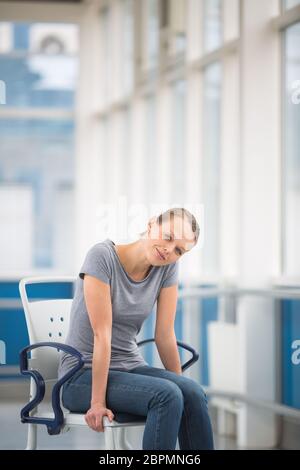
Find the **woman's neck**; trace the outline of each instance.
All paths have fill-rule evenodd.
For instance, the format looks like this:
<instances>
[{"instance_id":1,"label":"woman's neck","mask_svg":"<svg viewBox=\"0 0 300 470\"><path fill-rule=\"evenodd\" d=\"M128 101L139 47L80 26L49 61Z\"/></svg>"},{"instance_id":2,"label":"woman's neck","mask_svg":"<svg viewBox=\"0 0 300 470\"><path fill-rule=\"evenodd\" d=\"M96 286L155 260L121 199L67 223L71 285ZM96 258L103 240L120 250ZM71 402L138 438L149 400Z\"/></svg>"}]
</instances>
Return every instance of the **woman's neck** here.
<instances>
[{"instance_id":1,"label":"woman's neck","mask_svg":"<svg viewBox=\"0 0 300 470\"><path fill-rule=\"evenodd\" d=\"M140 241L137 241L132 243L124 245L114 245L119 258L125 270L129 276L136 280L141 280L145 278L148 274L152 266L148 261L144 253L144 249Z\"/></svg>"}]
</instances>

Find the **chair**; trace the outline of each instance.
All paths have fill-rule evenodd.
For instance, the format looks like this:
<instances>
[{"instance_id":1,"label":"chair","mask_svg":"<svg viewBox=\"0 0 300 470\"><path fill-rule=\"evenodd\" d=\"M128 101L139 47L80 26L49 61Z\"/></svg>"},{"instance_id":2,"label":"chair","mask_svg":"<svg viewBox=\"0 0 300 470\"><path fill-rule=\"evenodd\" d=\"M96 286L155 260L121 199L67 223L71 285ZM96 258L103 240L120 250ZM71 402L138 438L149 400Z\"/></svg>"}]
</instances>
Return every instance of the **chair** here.
<instances>
[{"instance_id":1,"label":"chair","mask_svg":"<svg viewBox=\"0 0 300 470\"><path fill-rule=\"evenodd\" d=\"M28 424L27 444L26 449L33 450L37 448L37 426L41 424L46 425L48 434L53 435L68 431L73 426L87 426L83 414L70 412L62 406L60 396L61 387L75 372L87 364L84 360L80 352L64 343L68 330L72 299L47 299L29 300L26 288L34 284L69 283L74 283L76 279L68 277L31 277L22 279L19 284L19 289L26 320L30 344L20 351L20 370L23 375L30 376L30 401L21 409L21 421ZM132 449L126 438L126 429L131 426L145 426L146 417L127 413L114 412L114 418L111 423L107 416L103 416L103 423L105 443L105 450L128 450ZM78 359L76 366L58 381L57 376L60 350L70 353ZM39 404L43 401L45 394L45 385L50 382L54 383L52 390L52 410L39 411ZM191 352L193 357L182 366L182 372L198 360L199 356L194 349L184 343L177 341L177 345ZM136 343L140 346L155 340L152 338Z\"/></svg>"}]
</instances>

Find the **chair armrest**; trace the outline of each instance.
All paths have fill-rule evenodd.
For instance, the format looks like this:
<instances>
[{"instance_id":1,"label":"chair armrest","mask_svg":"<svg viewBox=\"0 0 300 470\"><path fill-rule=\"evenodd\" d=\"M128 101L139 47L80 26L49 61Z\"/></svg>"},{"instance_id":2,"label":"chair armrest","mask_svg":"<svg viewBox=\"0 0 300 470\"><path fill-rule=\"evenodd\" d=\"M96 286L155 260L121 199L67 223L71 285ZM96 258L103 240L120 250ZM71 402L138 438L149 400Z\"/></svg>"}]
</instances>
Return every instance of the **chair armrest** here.
<instances>
[{"instance_id":1,"label":"chair armrest","mask_svg":"<svg viewBox=\"0 0 300 470\"><path fill-rule=\"evenodd\" d=\"M179 346L191 352L192 354L192 358L187 361L186 363L181 366L182 371L186 370L189 367L199 359L199 354L190 346L185 343L182 342L177 340L176 342L178 346ZM155 338L153 338L149 339L143 340L137 343L138 346L154 341L155 341Z\"/></svg>"},{"instance_id":2,"label":"chair armrest","mask_svg":"<svg viewBox=\"0 0 300 470\"><path fill-rule=\"evenodd\" d=\"M42 342L29 345L20 351L20 372L24 375L29 375L34 379L36 386L36 395L21 411L21 421L25 423L46 424L49 435L59 434L64 422L64 416L60 402L60 390L64 383L70 378L79 370L84 366L85 362L81 353L72 347L61 343L53 342ZM30 412L43 400L45 393L45 382L41 374L36 370L28 370L28 352L40 347L52 347L70 354L78 359L78 363L60 379L54 384L52 391L52 406L54 414L54 418L40 418L37 416L30 416Z\"/></svg>"}]
</instances>

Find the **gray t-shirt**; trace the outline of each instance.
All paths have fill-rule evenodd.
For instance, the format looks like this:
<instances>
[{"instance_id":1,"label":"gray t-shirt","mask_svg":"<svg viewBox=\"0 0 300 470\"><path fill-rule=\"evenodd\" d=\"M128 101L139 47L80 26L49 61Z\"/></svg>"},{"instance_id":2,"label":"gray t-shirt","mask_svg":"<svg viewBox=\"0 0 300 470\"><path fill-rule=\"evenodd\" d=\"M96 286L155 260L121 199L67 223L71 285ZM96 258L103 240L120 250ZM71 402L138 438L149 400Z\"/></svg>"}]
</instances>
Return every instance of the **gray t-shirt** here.
<instances>
[{"instance_id":1,"label":"gray t-shirt","mask_svg":"<svg viewBox=\"0 0 300 470\"><path fill-rule=\"evenodd\" d=\"M129 277L122 264L114 247L115 243L109 238L92 246L88 252L76 281L75 292L70 314L70 324L68 333L65 343L75 348L83 354L84 359L91 360L93 353L93 332L90 322L84 298L83 287L83 280L85 273L93 276L110 285L112 308L112 324L111 357L109 369L118 369L129 370L141 365L149 365L142 356L137 345L136 336L139 332L145 319L149 316L153 309L161 288L170 286L178 283L178 261L164 266L152 266L146 278L140 281L136 281ZM61 377L77 363L77 359L67 353L61 353L58 377Z\"/></svg>"}]
</instances>

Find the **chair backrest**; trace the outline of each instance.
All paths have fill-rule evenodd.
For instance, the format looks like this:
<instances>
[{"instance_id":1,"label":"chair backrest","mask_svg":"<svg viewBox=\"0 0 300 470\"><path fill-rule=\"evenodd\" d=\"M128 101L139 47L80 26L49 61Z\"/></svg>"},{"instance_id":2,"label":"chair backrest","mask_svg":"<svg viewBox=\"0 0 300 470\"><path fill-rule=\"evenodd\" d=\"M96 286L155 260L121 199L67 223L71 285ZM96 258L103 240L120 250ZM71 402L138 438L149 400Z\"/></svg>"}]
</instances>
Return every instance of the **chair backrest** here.
<instances>
[{"instance_id":1,"label":"chair backrest","mask_svg":"<svg viewBox=\"0 0 300 470\"><path fill-rule=\"evenodd\" d=\"M32 284L67 283L74 283L76 278L68 277L31 277L22 279L19 284L19 289L25 315L30 344L42 342L57 342L64 343L68 332L72 298L62 299L29 300L26 288ZM31 351L30 368L39 370L43 376L45 380L56 379L59 360L59 355L56 349L52 348L42 347Z\"/></svg>"}]
</instances>

